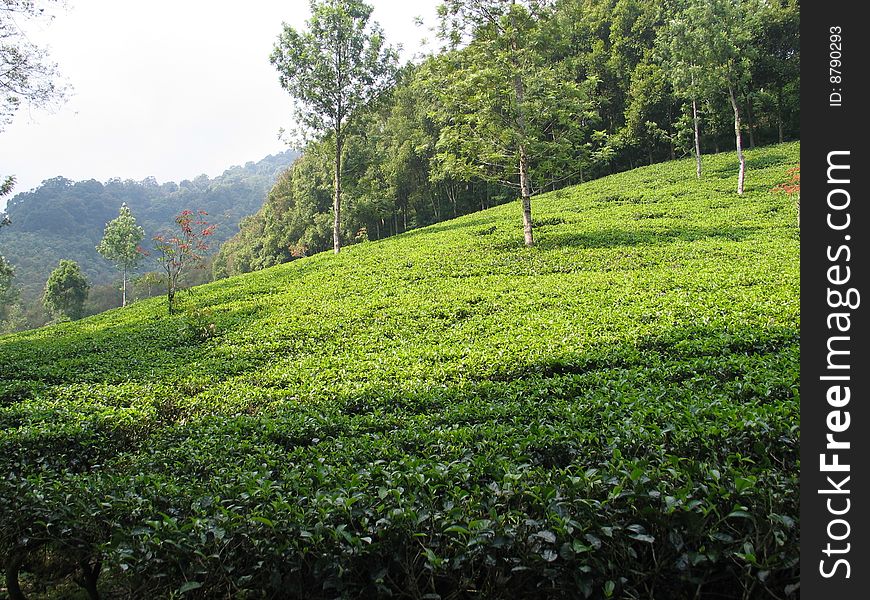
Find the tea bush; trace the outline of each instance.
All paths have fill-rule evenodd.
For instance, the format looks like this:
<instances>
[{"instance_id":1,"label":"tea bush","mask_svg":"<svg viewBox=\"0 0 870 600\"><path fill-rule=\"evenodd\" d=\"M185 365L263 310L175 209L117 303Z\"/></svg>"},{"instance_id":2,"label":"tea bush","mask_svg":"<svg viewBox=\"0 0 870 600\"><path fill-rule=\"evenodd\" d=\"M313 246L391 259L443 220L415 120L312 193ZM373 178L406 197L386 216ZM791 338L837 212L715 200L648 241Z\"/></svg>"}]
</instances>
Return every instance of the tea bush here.
<instances>
[{"instance_id":1,"label":"tea bush","mask_svg":"<svg viewBox=\"0 0 870 600\"><path fill-rule=\"evenodd\" d=\"M771 192L799 157L797 143L747 152L760 167L749 171L745 195L734 196L731 155L706 157L711 175L697 182L692 162L681 161L647 167L534 198L537 247L523 247L518 206L502 206L378 242L363 244L199 287L170 318L159 298L85 319L0 338L0 552L32 598L47 588L94 582L105 597L264 598L645 598L784 597L798 593L799 289L798 235L789 199Z\"/></svg>"}]
</instances>

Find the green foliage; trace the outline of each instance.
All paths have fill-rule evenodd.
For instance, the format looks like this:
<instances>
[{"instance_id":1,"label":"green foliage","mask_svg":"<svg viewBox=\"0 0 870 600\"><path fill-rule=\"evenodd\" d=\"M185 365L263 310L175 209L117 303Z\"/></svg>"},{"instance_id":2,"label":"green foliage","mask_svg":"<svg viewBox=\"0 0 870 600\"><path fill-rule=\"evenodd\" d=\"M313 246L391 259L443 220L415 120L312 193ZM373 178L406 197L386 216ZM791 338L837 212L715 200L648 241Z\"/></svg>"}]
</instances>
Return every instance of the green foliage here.
<instances>
[{"instance_id":1,"label":"green foliage","mask_svg":"<svg viewBox=\"0 0 870 600\"><path fill-rule=\"evenodd\" d=\"M17 290L12 285L12 279L14 275L14 268L5 258L1 253L0 256L0 333L6 333L10 331L14 331L16 327L11 324L10 319L10 313L18 308L15 303L18 298ZM0 185L0 198L10 193L14 186L15 178L9 175ZM12 223L4 211L0 215L0 229Z\"/></svg>"},{"instance_id":2,"label":"green foliage","mask_svg":"<svg viewBox=\"0 0 870 600\"><path fill-rule=\"evenodd\" d=\"M67 260L61 260L46 282L43 295L43 304L55 320L76 320L83 316L84 303L88 295L89 285L77 263Z\"/></svg>"},{"instance_id":3,"label":"green foliage","mask_svg":"<svg viewBox=\"0 0 870 600\"><path fill-rule=\"evenodd\" d=\"M658 164L537 197L537 246L526 249L515 234L515 209L506 205L396 236L198 287L179 313L167 318L157 297L80 321L0 338L0 470L0 555L27 557L31 567L63 573L63 565L43 564L45 556L67 556L74 570L101 561L103 595L146 597L430 597L514 597L537 598L615 597L708 598L795 595L799 553L799 241L789 198L771 191L800 156L797 143L746 152L750 167L745 196L735 197L730 184L737 167L733 154L709 156L707 177L698 183L688 160ZM44 550L28 550L27 540L38 540ZM214 335L195 332L213 324Z\"/></svg>"},{"instance_id":4,"label":"green foliage","mask_svg":"<svg viewBox=\"0 0 870 600\"><path fill-rule=\"evenodd\" d=\"M144 237L144 229L137 224L128 206L124 203L121 207L117 218L107 223L105 229L103 237L96 249L99 254L116 265L122 272L122 306L126 306L127 290L127 274L138 266L144 257L140 243Z\"/></svg>"},{"instance_id":5,"label":"green foliage","mask_svg":"<svg viewBox=\"0 0 870 600\"><path fill-rule=\"evenodd\" d=\"M572 149L587 142L592 132L591 125L596 118L589 92L590 82L576 83L563 64L552 64L544 53L535 50L541 39L540 24L517 5L487 27L479 27L474 41L461 51L444 54L429 62L423 76L430 94L436 98L430 117L440 127L434 176L437 180L452 176L462 182L476 177L519 188L518 169L520 144L528 149L531 165L532 188L536 191L549 187L554 179L564 179L578 170ZM511 45L515 38L521 39L523 46L515 49ZM523 97L517 100L516 84L520 83Z\"/></svg>"},{"instance_id":6,"label":"green foliage","mask_svg":"<svg viewBox=\"0 0 870 600\"><path fill-rule=\"evenodd\" d=\"M0 234L0 250L16 268L16 282L26 303L38 304L44 282L60 259L76 260L92 285L121 283L118 270L95 250L104 235L106 223L118 216L119 205L126 203L149 239L161 231L174 226L174 219L181 206L196 206L208 211L217 226L214 246L234 235L241 220L257 211L280 172L293 162L298 153L287 151L259 161L229 168L217 177L209 178L204 175L178 183L168 182L158 184L152 177L139 181L113 179L103 183L91 180L75 182L60 178L50 179L34 190L18 193L9 200L8 211L13 224ZM154 270L159 266L151 259L140 263L140 270ZM114 306L119 306L122 300L119 294Z\"/></svg>"},{"instance_id":7,"label":"green foliage","mask_svg":"<svg viewBox=\"0 0 870 600\"><path fill-rule=\"evenodd\" d=\"M297 102L296 118L300 125L317 135L330 139L333 150L333 247L337 254L341 246L341 215L342 154L347 133L365 107L374 101L392 84L397 56L396 50L384 45L383 33L378 25L369 23L372 7L359 0L310 0L311 17L307 22L307 30L300 32L285 24L271 56L271 62L279 72L281 85Z\"/></svg>"},{"instance_id":8,"label":"green foliage","mask_svg":"<svg viewBox=\"0 0 870 600\"><path fill-rule=\"evenodd\" d=\"M530 193L551 190L643 164L673 159L695 151L691 95L685 88L698 73L699 152L716 152L735 146L733 110L727 92L707 83L695 46L681 43L687 31L683 13L689 3L701 7L711 3L670 0L562 0L555 2L450 1L442 9L443 36L449 49L399 70L391 89L355 113L356 126L347 130L342 157L342 202L338 236L348 243L364 238L375 240L517 199L519 140L527 142ZM214 266L217 277L249 272L304 256L327 248L335 215L329 197L334 188L334 143L330 135L309 141L303 158L274 187L262 209L243 223L239 234L223 246ZM796 1L757 2L740 18L741 86L736 95L750 147L795 138L799 131L799 14ZM526 128L521 135L514 74L520 74Z\"/></svg>"},{"instance_id":9,"label":"green foliage","mask_svg":"<svg viewBox=\"0 0 870 600\"><path fill-rule=\"evenodd\" d=\"M137 277L132 281L134 293L137 299L141 299L150 298L159 293L163 289L165 289L165 279L160 273L153 271L149 271Z\"/></svg>"},{"instance_id":10,"label":"green foliage","mask_svg":"<svg viewBox=\"0 0 870 600\"><path fill-rule=\"evenodd\" d=\"M376 23L369 23L372 7L359 0L310 0L311 17L307 22L307 30L299 31L285 24L271 56L271 62L279 72L281 85L300 103L296 115L301 125L319 133L340 131L358 109L368 104L389 85L396 58L395 50L385 46L382 31Z\"/></svg>"},{"instance_id":11,"label":"green foliage","mask_svg":"<svg viewBox=\"0 0 870 600\"><path fill-rule=\"evenodd\" d=\"M13 286L14 268L0 254L0 333L5 333L17 330L21 324L21 309L19 303L19 297L18 290Z\"/></svg>"}]
</instances>

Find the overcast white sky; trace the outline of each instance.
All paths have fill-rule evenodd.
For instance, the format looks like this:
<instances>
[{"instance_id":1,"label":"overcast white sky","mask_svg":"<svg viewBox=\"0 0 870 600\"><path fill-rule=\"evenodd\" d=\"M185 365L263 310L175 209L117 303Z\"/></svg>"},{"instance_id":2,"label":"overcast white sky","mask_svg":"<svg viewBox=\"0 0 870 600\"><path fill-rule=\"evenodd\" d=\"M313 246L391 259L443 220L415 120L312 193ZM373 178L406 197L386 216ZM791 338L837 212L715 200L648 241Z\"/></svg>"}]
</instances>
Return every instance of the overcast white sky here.
<instances>
[{"instance_id":1,"label":"overcast white sky","mask_svg":"<svg viewBox=\"0 0 870 600\"><path fill-rule=\"evenodd\" d=\"M68 102L52 114L23 108L0 135L0 176L15 174L17 181L14 193L30 190L46 179L61 175L71 180L120 178L140 180L153 175L159 182L192 179L203 172L213 178L226 168L287 149L278 138L279 127L292 128L290 96L279 86L277 72L267 60L283 23L302 28L309 14L308 0L148 0L68 0L66 10L59 11L51 22L29 30L32 42L47 47L74 91ZM436 0L368 0L374 7L373 19L381 24L389 44L403 44L403 62L420 50L420 39L434 37L427 28L434 24ZM427 27L415 27L414 19L422 16Z\"/></svg>"}]
</instances>

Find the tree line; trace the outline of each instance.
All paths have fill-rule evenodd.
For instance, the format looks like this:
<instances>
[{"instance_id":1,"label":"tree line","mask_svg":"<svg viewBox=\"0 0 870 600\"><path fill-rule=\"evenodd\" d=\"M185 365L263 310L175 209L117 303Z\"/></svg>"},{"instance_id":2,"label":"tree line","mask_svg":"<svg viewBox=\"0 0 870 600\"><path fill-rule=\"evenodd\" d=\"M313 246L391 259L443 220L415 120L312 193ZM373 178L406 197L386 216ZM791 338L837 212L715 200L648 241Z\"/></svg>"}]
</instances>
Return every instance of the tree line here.
<instances>
[{"instance_id":1,"label":"tree line","mask_svg":"<svg viewBox=\"0 0 870 600\"><path fill-rule=\"evenodd\" d=\"M736 149L739 168L735 191L742 194L747 176L742 149L799 137L799 1L783 0L447 0L440 5L438 35L442 47L422 60L399 67L379 27L370 21L371 8L359 0L315 0L305 31L285 26L271 58L283 86L296 101L297 118L306 140L302 157L279 178L259 212L244 220L238 234L223 245L213 267L217 277L259 269L348 243L381 238L519 198L524 243L534 244L532 195L645 164L695 155L697 177L703 177L702 154Z\"/></svg>"}]
</instances>

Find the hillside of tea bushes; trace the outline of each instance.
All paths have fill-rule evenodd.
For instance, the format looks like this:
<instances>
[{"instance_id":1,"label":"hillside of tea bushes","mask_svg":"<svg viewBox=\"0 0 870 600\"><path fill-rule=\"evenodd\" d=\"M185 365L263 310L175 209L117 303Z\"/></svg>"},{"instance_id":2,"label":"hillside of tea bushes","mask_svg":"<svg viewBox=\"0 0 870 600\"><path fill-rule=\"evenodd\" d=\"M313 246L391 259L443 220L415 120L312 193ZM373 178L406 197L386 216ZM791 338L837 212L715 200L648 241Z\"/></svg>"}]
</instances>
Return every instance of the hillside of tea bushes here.
<instances>
[{"instance_id":1,"label":"hillside of tea bushes","mask_svg":"<svg viewBox=\"0 0 870 600\"><path fill-rule=\"evenodd\" d=\"M537 246L523 247L519 206L506 205L374 243L366 243L193 289L182 295L182 310L171 318L158 298L83 320L0 338L0 554L29 598L159 598L783 598L796 594L798 576L799 246L794 200L770 191L800 158L797 143L748 152L747 193L735 195L736 158L732 153L706 157L704 179L695 180L693 160L654 165L533 198Z\"/></svg>"}]
</instances>

